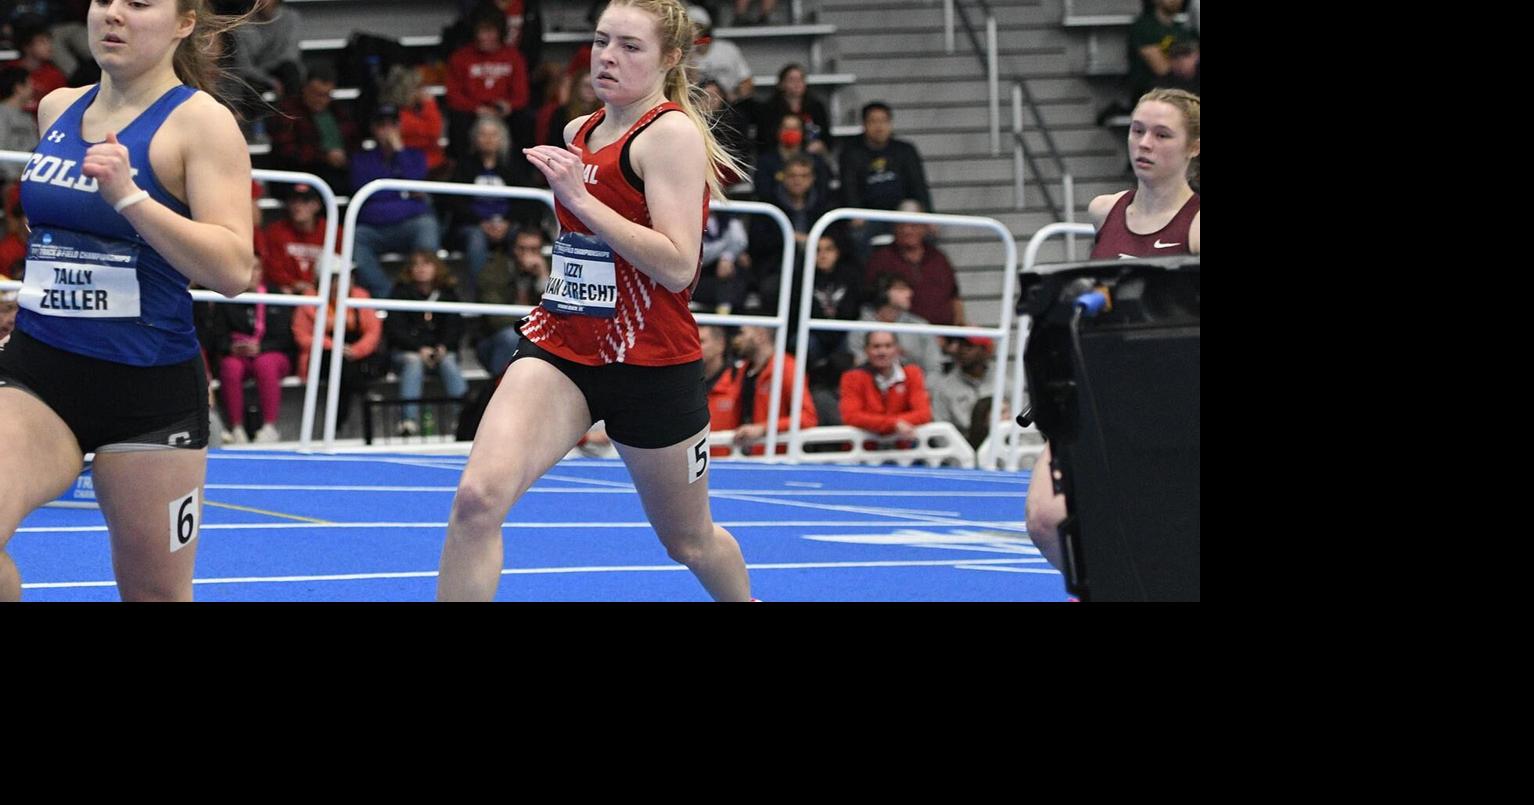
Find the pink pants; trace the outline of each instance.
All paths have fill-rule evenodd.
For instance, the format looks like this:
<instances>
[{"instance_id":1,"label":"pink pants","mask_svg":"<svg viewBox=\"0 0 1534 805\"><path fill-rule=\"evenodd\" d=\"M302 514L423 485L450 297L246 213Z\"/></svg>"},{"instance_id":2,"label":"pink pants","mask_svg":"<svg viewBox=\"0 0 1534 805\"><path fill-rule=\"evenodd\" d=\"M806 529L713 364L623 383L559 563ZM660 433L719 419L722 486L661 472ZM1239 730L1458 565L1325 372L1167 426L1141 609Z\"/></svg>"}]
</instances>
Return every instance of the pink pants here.
<instances>
[{"instance_id":1,"label":"pink pants","mask_svg":"<svg viewBox=\"0 0 1534 805\"><path fill-rule=\"evenodd\" d=\"M244 405L243 382L246 376L254 376L264 423L271 424L278 421L282 379L291 372L291 362L284 352L265 352L254 357L226 356L220 360L220 390L229 426L234 427L244 421Z\"/></svg>"}]
</instances>

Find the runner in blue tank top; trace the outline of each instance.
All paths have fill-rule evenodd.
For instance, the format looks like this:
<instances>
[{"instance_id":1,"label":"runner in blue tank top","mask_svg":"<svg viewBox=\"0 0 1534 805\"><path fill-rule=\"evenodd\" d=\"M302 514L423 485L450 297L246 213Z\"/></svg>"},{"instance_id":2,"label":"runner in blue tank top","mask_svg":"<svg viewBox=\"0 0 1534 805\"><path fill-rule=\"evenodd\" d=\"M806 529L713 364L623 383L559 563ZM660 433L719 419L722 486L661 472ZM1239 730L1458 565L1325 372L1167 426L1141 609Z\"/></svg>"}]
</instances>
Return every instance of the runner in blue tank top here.
<instances>
[{"instance_id":1,"label":"runner in blue tank top","mask_svg":"<svg viewBox=\"0 0 1534 805\"><path fill-rule=\"evenodd\" d=\"M214 15L206 0L93 0L86 18L90 50L103 72L99 85L55 90L38 105L39 143L20 177L21 197L31 228L16 331L0 356L0 466L9 494L0 501L0 601L19 599L22 579L4 547L26 514L67 490L82 470L84 454L96 453L92 471L95 492L108 525L118 590L122 600L191 600L208 435L207 381L192 322L189 282L232 296L246 289L253 265L249 154L232 113L206 92L216 78L211 46L218 34L243 20Z\"/></svg>"}]
</instances>

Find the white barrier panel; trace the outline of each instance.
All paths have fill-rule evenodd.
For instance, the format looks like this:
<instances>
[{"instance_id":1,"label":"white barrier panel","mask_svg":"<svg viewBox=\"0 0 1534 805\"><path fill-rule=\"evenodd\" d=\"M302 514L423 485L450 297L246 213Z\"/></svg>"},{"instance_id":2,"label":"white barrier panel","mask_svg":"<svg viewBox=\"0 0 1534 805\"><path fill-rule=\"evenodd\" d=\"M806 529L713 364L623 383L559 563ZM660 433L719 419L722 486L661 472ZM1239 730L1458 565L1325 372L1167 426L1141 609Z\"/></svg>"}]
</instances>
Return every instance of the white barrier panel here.
<instances>
[{"instance_id":1,"label":"white barrier panel","mask_svg":"<svg viewBox=\"0 0 1534 805\"><path fill-rule=\"evenodd\" d=\"M439 194L531 199L539 200L553 208L554 198L550 191L541 189L393 179L379 179L362 186L351 198L346 215L346 236L343 240L341 255L342 265L351 265L358 217L367 200L376 193L390 190ZM451 303L381 299L353 299L349 297L351 271L342 272L338 293L337 315L332 343L343 343L346 311L351 308L417 311L425 310L478 315L527 315L533 308L528 306L492 305L469 302ZM777 316L770 317L694 313L694 318L700 324L735 326L746 324L775 328L777 333L771 394L776 401L781 393L783 355L786 347L787 317L791 282L781 282ZM785 244L781 277L789 277L792 268L794 233L785 214L775 206L761 202L711 201L711 209L766 214L777 222ZM333 452L338 408L340 370L343 357L340 350L333 350L329 375L330 379L324 433L324 452ZM773 416L768 423L767 438L770 445L777 443L777 419Z\"/></svg>"},{"instance_id":2,"label":"white barrier panel","mask_svg":"<svg viewBox=\"0 0 1534 805\"><path fill-rule=\"evenodd\" d=\"M856 208L840 208L828 212L815 222L807 236L802 280L790 433L790 461L795 464L804 457L798 440L801 434L801 410L807 366L808 333L811 329L853 332L885 331L896 333L907 332L934 335L991 337L996 340L996 354L1003 363L1008 353L1011 320L1015 305L1017 278L1017 252L1015 240L1006 227L994 218L926 213L914 213ZM1001 238L1005 251L1002 301L999 324L995 327L929 325L815 318L811 317L816 253L819 239L832 222L848 219L973 227L991 230ZM1004 364L1003 368L994 372L993 400L1003 399L1005 389ZM992 404L989 431L997 430L1001 406Z\"/></svg>"},{"instance_id":3,"label":"white barrier panel","mask_svg":"<svg viewBox=\"0 0 1534 805\"><path fill-rule=\"evenodd\" d=\"M976 467L976 453L951 422L931 422L916 427L915 436L881 435L850 426L820 426L800 431L800 444L807 446L830 447L836 449L804 453L799 463L856 464L895 464L906 467L918 463L928 466L948 466L971 468ZM710 432L709 447L727 447L731 452L726 456L712 456L718 459L754 461L769 461L772 457L766 454L751 454L764 443L758 440L744 448L735 444L733 431ZM907 446L901 442L915 442Z\"/></svg>"}]
</instances>

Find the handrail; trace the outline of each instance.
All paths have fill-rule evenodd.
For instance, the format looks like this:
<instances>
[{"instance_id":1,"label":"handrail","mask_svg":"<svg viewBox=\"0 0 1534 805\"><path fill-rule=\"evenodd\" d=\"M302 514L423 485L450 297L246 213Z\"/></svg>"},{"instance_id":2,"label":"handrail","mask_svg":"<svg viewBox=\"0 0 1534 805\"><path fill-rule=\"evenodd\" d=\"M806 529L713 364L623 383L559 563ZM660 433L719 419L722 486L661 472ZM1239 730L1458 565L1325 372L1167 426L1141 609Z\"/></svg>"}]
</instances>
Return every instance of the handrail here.
<instances>
[{"instance_id":1,"label":"handrail","mask_svg":"<svg viewBox=\"0 0 1534 805\"><path fill-rule=\"evenodd\" d=\"M375 193L388 190L456 195L535 199L553 206L554 198L550 191L541 189L395 179L380 179L367 183L354 194L346 214L346 225L341 254L342 265L351 265L358 216L368 200ZM524 315L534 309L528 306L492 305L469 302L450 303L372 298L355 300L349 297L350 271L341 274L337 303L337 316L332 344L343 343L346 312L351 307L388 310L430 310L448 312L511 315ZM771 393L775 405L781 394L783 357L786 349L788 304L792 283L781 282L777 316L769 317L694 313L695 320L701 324L739 325L744 323L776 329L774 363ZM755 201L711 201L711 209L766 214L777 222L785 243L781 277L791 277L794 236L792 227L783 211L770 204ZM330 380L323 450L333 453L338 407L340 371L343 357L340 349L332 349ZM777 416L772 416L767 423L766 443L769 454L775 451L778 436Z\"/></svg>"},{"instance_id":2,"label":"handrail","mask_svg":"<svg viewBox=\"0 0 1534 805\"><path fill-rule=\"evenodd\" d=\"M996 354L1004 361L1007 354L1017 281L1017 248L1015 238L1000 221L986 217L902 212L856 208L839 208L827 212L816 221L807 235L802 274L793 395L790 419L790 461L796 463L802 458L801 415L807 367L808 334L810 330L910 332L935 335L989 336L997 340ZM816 254L820 236L834 222L847 219L975 227L989 229L1001 237L1005 253L1001 313L999 326L993 327L893 323L814 318L811 314ZM995 372L993 399L1002 399L1005 388L1003 369ZM990 430L996 430L1001 406L993 405L990 416Z\"/></svg>"}]
</instances>

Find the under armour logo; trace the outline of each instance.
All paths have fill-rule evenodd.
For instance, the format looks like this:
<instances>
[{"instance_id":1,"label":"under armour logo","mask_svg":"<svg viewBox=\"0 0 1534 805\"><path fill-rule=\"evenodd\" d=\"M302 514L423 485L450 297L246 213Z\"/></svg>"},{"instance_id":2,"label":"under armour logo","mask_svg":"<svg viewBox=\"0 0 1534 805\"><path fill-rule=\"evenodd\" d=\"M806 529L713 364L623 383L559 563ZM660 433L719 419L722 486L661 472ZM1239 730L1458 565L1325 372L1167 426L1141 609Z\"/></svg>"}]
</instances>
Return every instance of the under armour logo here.
<instances>
[{"instance_id":1,"label":"under armour logo","mask_svg":"<svg viewBox=\"0 0 1534 805\"><path fill-rule=\"evenodd\" d=\"M47 135L46 139L50 142L57 143L62 142L65 138L64 132L57 130L53 130Z\"/></svg>"}]
</instances>

